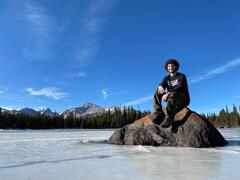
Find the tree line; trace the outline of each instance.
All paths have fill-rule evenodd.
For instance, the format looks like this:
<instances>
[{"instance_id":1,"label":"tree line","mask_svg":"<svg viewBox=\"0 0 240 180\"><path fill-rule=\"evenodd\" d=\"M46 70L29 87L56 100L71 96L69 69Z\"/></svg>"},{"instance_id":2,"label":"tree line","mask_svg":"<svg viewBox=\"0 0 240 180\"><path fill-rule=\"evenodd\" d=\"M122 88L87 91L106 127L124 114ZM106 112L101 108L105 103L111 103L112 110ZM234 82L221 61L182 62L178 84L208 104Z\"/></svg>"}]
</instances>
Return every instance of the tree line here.
<instances>
[{"instance_id":1,"label":"tree line","mask_svg":"<svg viewBox=\"0 0 240 180\"><path fill-rule=\"evenodd\" d=\"M92 129L119 128L127 124L129 124L151 112L149 111L144 111L136 110L132 107L125 107L122 109L116 107L112 110L113 111L109 110L102 114L94 116L90 115L82 117L77 117L72 114L65 118L63 115L58 115L51 117L43 115L39 115L32 117L22 113L14 114L8 111L2 112L2 109L0 107L0 129L70 129L68 128ZM236 105L233 105L231 113L227 106L220 110L219 114L213 113L206 114L200 114L207 119L216 127L231 128L240 127L240 106L239 108L239 112Z\"/></svg>"},{"instance_id":2,"label":"tree line","mask_svg":"<svg viewBox=\"0 0 240 180\"><path fill-rule=\"evenodd\" d=\"M83 129L87 128L90 129L119 128L127 124L129 124L151 112L145 111L143 112L139 110L136 110L132 107L125 107L122 109L116 107L112 110L109 110L102 114L96 115L89 115L82 117L76 117L73 113L66 117L65 119L63 115L57 115L52 117L40 114L34 117L32 117L22 113L13 113L6 111L4 113L0 107L0 129L65 129L78 128Z\"/></svg>"},{"instance_id":3,"label":"tree line","mask_svg":"<svg viewBox=\"0 0 240 180\"><path fill-rule=\"evenodd\" d=\"M233 104L232 111L230 112L228 107L226 106L225 108L221 109L218 115L214 113L206 114L208 115L202 115L206 118L216 127L227 128L233 128L240 127L240 106L238 112L237 106Z\"/></svg>"}]
</instances>

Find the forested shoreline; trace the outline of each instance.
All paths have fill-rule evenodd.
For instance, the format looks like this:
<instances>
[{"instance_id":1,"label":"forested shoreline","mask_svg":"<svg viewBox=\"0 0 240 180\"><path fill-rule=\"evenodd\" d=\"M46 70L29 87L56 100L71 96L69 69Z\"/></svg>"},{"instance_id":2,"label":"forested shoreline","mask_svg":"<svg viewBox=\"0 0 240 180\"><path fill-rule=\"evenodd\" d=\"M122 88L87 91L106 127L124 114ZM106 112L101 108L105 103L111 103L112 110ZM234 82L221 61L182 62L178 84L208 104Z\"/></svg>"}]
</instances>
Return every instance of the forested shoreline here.
<instances>
[{"instance_id":1,"label":"forested shoreline","mask_svg":"<svg viewBox=\"0 0 240 180\"><path fill-rule=\"evenodd\" d=\"M127 124L129 124L151 112L145 111L136 110L132 107L125 107L122 109L116 107L113 111L109 110L102 114L98 115L91 116L91 115L86 116L77 118L72 114L65 118L61 115L53 116L51 117L43 115L37 115L36 117L32 117L21 113L19 114L15 114L8 112L2 112L0 107L0 129L74 129L98 129L115 128L119 128ZM236 105L233 105L231 112L227 106L221 110L218 114L213 113L207 114L200 114L211 122L215 127L220 128L235 128L240 127L240 114L238 110Z\"/></svg>"},{"instance_id":2,"label":"forested shoreline","mask_svg":"<svg viewBox=\"0 0 240 180\"><path fill-rule=\"evenodd\" d=\"M232 109L232 111L229 111L229 108L226 106L225 108L221 109L219 113L218 114L212 113L205 115L203 113L203 116L211 122L215 127L220 128L235 128L240 127L240 105L238 110L236 105L233 104Z\"/></svg>"},{"instance_id":3,"label":"forested shoreline","mask_svg":"<svg viewBox=\"0 0 240 180\"><path fill-rule=\"evenodd\" d=\"M65 118L61 115L52 116L52 117L44 115L37 115L36 117L32 117L24 114L23 113L15 114L8 112L4 112L0 111L0 129L74 129L72 128L81 129L97 129L114 128L118 128L133 122L149 113L149 112L145 111L143 112L135 109L131 107L125 107L122 109L116 107L112 110L109 110L102 114L98 115L89 115L82 117L76 117L72 114Z\"/></svg>"}]
</instances>

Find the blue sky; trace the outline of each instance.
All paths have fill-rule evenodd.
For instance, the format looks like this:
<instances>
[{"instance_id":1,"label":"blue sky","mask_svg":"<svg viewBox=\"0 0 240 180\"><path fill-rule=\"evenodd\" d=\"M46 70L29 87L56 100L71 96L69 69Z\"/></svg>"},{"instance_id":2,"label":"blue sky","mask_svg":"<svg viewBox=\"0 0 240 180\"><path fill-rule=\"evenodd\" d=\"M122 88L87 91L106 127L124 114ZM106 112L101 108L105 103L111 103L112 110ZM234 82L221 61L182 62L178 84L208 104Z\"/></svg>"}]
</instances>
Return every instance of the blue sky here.
<instances>
[{"instance_id":1,"label":"blue sky","mask_svg":"<svg viewBox=\"0 0 240 180\"><path fill-rule=\"evenodd\" d=\"M167 0L140 0L44 0L2 0L0 4L0 53L1 69L0 74L1 78L0 85L0 106L17 109L24 107L30 107L36 109L49 107L53 110L59 112L71 107L78 107L85 103L90 102L104 107L130 105L140 109L152 110L152 95L162 79L167 73L162 66L168 58L177 58L180 63L180 71L186 74L188 80L191 99L190 108L201 113L215 112L227 105L240 104L240 85L239 81L240 71L240 1L234 0L209 1L205 0Z\"/></svg>"}]
</instances>

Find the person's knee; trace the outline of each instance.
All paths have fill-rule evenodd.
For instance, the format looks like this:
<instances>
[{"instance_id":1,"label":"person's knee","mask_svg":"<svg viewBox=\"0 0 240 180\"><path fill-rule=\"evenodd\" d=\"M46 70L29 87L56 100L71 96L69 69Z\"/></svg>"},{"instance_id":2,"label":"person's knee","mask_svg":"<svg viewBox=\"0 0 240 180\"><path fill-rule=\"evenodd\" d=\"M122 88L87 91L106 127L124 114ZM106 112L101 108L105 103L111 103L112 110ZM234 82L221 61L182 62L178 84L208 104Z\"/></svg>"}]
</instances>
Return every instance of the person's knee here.
<instances>
[{"instance_id":1,"label":"person's knee","mask_svg":"<svg viewBox=\"0 0 240 180\"><path fill-rule=\"evenodd\" d=\"M167 102L169 105L169 106L173 107L175 105L175 101L174 98L169 98Z\"/></svg>"},{"instance_id":2,"label":"person's knee","mask_svg":"<svg viewBox=\"0 0 240 180\"><path fill-rule=\"evenodd\" d=\"M174 93L170 93L167 100L167 103L172 106L175 104L176 104L176 96L174 96Z\"/></svg>"}]
</instances>

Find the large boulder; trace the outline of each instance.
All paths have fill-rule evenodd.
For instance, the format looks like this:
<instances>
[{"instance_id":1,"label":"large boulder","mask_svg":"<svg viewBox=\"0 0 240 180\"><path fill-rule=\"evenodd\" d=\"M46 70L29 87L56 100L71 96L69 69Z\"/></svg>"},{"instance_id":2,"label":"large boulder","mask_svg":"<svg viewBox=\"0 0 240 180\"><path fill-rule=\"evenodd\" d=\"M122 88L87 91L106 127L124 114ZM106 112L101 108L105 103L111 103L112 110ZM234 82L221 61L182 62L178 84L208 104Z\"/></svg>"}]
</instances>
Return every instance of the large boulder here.
<instances>
[{"instance_id":1,"label":"large boulder","mask_svg":"<svg viewBox=\"0 0 240 180\"><path fill-rule=\"evenodd\" d=\"M154 114L149 114L131 124L125 126L116 130L116 132L109 138L107 142L111 144L126 145L141 145L164 146L171 146L190 147L194 147L198 148L203 147L210 147L223 146L227 144L226 140L224 138L220 133L209 121L198 114L194 112L187 108L183 108L181 111L176 114L174 123L171 127L167 128L163 128L158 124L162 123L160 118L159 123L153 121L154 117Z\"/></svg>"}]
</instances>

